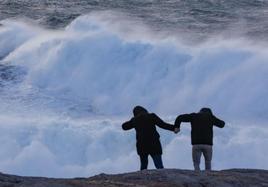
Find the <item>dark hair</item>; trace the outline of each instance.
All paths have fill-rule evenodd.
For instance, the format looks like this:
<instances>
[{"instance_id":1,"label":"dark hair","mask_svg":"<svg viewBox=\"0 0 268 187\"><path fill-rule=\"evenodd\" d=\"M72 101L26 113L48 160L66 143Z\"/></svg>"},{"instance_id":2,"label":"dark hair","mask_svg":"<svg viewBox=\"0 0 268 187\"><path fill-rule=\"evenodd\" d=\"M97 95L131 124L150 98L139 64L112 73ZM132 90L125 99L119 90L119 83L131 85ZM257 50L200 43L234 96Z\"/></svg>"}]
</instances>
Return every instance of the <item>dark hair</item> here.
<instances>
[{"instance_id":1,"label":"dark hair","mask_svg":"<svg viewBox=\"0 0 268 187\"><path fill-rule=\"evenodd\" d=\"M140 114L148 113L148 112L144 107L140 106L135 106L133 110L134 117L135 116L136 116Z\"/></svg>"},{"instance_id":2,"label":"dark hair","mask_svg":"<svg viewBox=\"0 0 268 187\"><path fill-rule=\"evenodd\" d=\"M209 108L201 108L200 112L207 113L211 115L213 115L212 110Z\"/></svg>"}]
</instances>

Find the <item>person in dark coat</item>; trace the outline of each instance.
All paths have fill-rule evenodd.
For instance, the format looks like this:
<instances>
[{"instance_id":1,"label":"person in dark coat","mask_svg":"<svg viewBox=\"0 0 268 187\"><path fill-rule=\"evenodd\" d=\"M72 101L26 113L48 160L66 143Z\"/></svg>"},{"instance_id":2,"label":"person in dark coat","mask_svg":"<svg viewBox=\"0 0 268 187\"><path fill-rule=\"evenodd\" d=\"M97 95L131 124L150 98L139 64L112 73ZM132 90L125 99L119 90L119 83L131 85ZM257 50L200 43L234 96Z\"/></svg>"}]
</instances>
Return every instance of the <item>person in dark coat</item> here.
<instances>
[{"instance_id":1,"label":"person in dark coat","mask_svg":"<svg viewBox=\"0 0 268 187\"><path fill-rule=\"evenodd\" d=\"M173 125L166 123L155 114L153 113L148 113L148 111L144 108L140 106L136 106L133 110L134 117L130 120L126 122L122 125L123 130L129 130L134 128L136 131L136 144L137 152L140 158L140 161L141 165L140 170L142 170L147 169L148 165L148 156L150 155L152 158L154 162L155 167L158 169L164 168L163 166L162 159L161 154L162 156L162 149L160 141L160 136L156 129L156 126L167 130L174 131L174 125Z\"/></svg>"},{"instance_id":2,"label":"person in dark coat","mask_svg":"<svg viewBox=\"0 0 268 187\"><path fill-rule=\"evenodd\" d=\"M225 126L225 122L221 120L214 116L210 108L203 108L197 113L186 114L180 115L178 116L175 121L175 132L181 131L180 130L180 126L181 122L190 122L191 124L191 135L192 151L192 155L194 167L196 171L200 171L200 166L199 168L201 156L203 153L205 160L205 169L207 170L211 170L212 151L213 141L213 126L220 127L218 128L222 128Z\"/></svg>"}]
</instances>

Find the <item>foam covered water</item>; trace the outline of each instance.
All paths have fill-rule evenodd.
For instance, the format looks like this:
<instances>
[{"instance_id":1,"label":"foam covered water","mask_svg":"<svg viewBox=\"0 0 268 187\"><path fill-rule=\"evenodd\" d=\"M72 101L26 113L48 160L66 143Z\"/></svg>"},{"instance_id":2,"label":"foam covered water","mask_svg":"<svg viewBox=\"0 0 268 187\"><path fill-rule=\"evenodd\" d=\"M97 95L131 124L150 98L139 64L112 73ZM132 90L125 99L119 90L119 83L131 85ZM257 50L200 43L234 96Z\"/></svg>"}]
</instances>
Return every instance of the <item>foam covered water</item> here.
<instances>
[{"instance_id":1,"label":"foam covered water","mask_svg":"<svg viewBox=\"0 0 268 187\"><path fill-rule=\"evenodd\" d=\"M3 144L0 155L0 167L2 171L22 175L36 175L57 177L86 176L104 172L110 173L131 171L138 169L138 159L135 152L135 132L122 132L121 123L131 117L131 108L139 103L172 123L179 113L198 111L203 106L210 106L218 116L227 122L226 129L216 131L214 165L216 169L239 167L260 168L267 169L266 149L267 145L267 129L264 124L267 119L268 104L266 83L268 78L267 51L267 45L254 43L244 39L228 40L218 37L196 45L187 45L181 42L179 38L172 36L165 37L153 32L145 26L135 22L136 26L129 20L123 20L119 23L112 15L104 14L93 14L79 17L62 30L47 30L22 21L6 20L1 22L0 33L0 51L3 66L13 66L23 70L14 69L18 81L14 83L1 78L1 82L7 86L1 87L0 98L1 137ZM164 163L166 167L192 168L190 148L189 127L185 124L182 135L161 131L164 150Z\"/></svg>"},{"instance_id":2,"label":"foam covered water","mask_svg":"<svg viewBox=\"0 0 268 187\"><path fill-rule=\"evenodd\" d=\"M4 121L8 126L1 125L1 140L3 143L0 153L0 165L2 171L15 174L34 176L67 177L88 176L101 173L114 173L132 171L138 170L138 165L139 161L135 149L135 136L133 132L123 132L120 128L122 118L116 119L91 119L83 120L59 119L50 117L46 118L23 119L19 118L11 119L6 119L1 116L1 121ZM265 149L267 143L267 128L255 126L247 127L236 127L232 124L228 124L226 128L221 130L216 129L215 133L213 167L215 169L242 168L258 168L267 169L267 149ZM175 168L192 169L190 138L189 136L190 132L189 126L186 125L182 127L183 134L175 135L168 132L161 131L164 155L163 154L163 161L166 168ZM154 168L150 160L150 162L149 168Z\"/></svg>"},{"instance_id":3,"label":"foam covered water","mask_svg":"<svg viewBox=\"0 0 268 187\"><path fill-rule=\"evenodd\" d=\"M214 39L196 47L183 46L175 39L154 40L139 38L130 31L129 35L121 37L119 28L112 29L112 24L98 23L89 16L83 16L71 23L65 30L56 32L52 31L44 31L29 39L21 46L8 55L4 60L16 65L28 67L28 73L25 79L25 84L49 92L54 92L48 94L59 95L70 94L70 99L77 98L86 99L88 103L104 114L127 113L136 103L141 103L160 112L177 114L180 109L195 109L204 105L209 105L224 114L245 117L266 118L266 98L267 90L264 83L267 79L266 51L265 46L257 46L245 41L223 41L219 39ZM27 28L23 33L28 34Z\"/></svg>"}]
</instances>

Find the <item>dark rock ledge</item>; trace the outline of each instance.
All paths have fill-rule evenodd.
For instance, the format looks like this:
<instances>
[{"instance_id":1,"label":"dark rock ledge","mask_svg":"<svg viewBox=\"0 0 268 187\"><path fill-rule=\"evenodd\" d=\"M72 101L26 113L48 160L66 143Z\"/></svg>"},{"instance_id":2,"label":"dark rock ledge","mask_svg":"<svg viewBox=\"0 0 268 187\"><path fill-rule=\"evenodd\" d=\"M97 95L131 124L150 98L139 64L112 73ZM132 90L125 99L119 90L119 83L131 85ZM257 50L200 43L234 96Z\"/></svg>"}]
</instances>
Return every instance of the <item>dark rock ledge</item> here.
<instances>
[{"instance_id":1,"label":"dark rock ledge","mask_svg":"<svg viewBox=\"0 0 268 187\"><path fill-rule=\"evenodd\" d=\"M87 178L59 179L36 177L24 177L4 174L0 173L0 187L268 187L268 170L242 169L235 169L207 172L196 172L188 170L170 169L164 169L162 170L148 170L140 172L136 172L112 175L102 174L93 177Z\"/></svg>"}]
</instances>

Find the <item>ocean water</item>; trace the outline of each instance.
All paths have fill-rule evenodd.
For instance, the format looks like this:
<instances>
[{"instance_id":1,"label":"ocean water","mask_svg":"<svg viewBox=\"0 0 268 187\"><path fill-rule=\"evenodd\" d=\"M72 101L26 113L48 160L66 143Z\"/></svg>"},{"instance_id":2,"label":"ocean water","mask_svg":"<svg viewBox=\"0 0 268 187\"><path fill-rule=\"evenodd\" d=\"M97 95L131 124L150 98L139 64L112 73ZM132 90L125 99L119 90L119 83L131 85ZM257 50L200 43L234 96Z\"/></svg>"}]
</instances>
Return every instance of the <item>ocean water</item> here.
<instances>
[{"instance_id":1,"label":"ocean water","mask_svg":"<svg viewBox=\"0 0 268 187\"><path fill-rule=\"evenodd\" d=\"M267 121L268 117L268 103L267 96L268 68L267 59L268 1L264 0L229 1L219 0L192 1L176 0L162 1L158 0L142 1L138 0L124 1L62 1L58 0L42 1L35 0L7 1L0 1L0 139L2 143L0 150L0 172L31 176L68 177L90 176L100 173L118 173L138 170L139 163L135 148L135 131L123 132L121 124L132 117L132 108L136 105L144 105L150 112L155 112L165 120L172 124L178 114L197 111L204 106L211 107L216 115L226 121L226 127L222 129L215 129L213 168L217 169L238 168L253 168L268 169L267 151L268 139ZM190 137L190 129L188 124L183 124L182 132L177 135L159 129L164 152L163 159L166 168L175 168L192 169Z\"/></svg>"}]
</instances>

